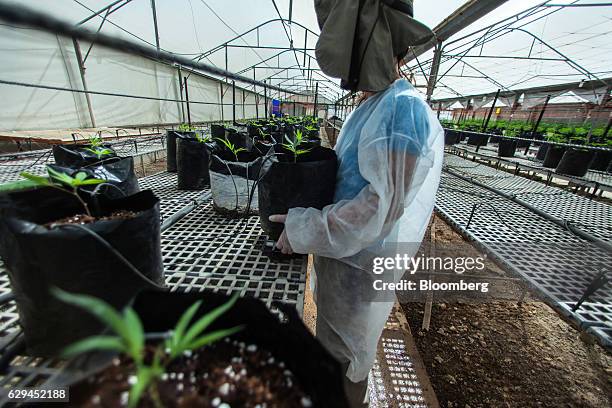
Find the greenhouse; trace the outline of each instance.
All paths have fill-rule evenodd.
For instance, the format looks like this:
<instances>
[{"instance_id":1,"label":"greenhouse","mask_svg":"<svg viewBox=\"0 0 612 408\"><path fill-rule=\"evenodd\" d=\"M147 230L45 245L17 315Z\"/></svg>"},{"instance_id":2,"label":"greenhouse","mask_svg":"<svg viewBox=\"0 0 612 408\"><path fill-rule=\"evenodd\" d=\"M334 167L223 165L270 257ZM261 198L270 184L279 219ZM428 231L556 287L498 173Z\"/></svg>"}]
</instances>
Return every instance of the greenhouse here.
<instances>
[{"instance_id":1,"label":"greenhouse","mask_svg":"<svg viewBox=\"0 0 612 408\"><path fill-rule=\"evenodd\" d=\"M612 407L612 25L612 3L596 0L448 0L432 2L405 0L51 0L0 0L0 303L0 406L281 408L598 407Z\"/></svg>"}]
</instances>

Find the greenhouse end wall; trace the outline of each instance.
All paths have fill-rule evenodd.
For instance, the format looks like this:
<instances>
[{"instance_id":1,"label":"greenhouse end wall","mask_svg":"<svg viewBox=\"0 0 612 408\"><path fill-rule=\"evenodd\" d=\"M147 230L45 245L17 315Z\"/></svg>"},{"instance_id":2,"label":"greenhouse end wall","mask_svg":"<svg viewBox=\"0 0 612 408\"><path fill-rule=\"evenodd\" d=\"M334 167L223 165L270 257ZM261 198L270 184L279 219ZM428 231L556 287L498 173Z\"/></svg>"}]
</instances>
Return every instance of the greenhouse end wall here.
<instances>
[{"instance_id":1,"label":"greenhouse end wall","mask_svg":"<svg viewBox=\"0 0 612 408\"><path fill-rule=\"evenodd\" d=\"M89 43L78 43L82 57L86 57L84 75L87 89L91 92L131 95L140 98L89 93L94 122L89 111L86 93L54 89L43 89L36 86L44 86L84 91L84 85L81 77L74 40L28 29L0 26L0 55L3 62L0 68L2 78L6 81L32 84L31 88L18 85L0 84L2 96L0 100L0 130L7 131L61 129L172 124L187 121L186 106L181 107L181 92L179 86L179 71L177 67L142 57L108 49L94 44L91 48ZM182 76L188 76L189 106L191 121L196 122L213 121L232 118L232 84L182 69ZM258 112L261 117L265 109L263 96L236 86L236 119L254 118Z\"/></svg>"}]
</instances>

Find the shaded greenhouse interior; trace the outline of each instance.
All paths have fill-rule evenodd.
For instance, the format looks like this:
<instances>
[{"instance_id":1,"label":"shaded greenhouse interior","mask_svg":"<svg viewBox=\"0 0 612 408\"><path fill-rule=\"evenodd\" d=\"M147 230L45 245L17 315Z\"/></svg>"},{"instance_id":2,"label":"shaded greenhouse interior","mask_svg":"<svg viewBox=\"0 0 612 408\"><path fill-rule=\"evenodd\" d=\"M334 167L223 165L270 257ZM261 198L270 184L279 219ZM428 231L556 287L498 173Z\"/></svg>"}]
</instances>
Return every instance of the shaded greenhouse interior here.
<instances>
[{"instance_id":1,"label":"shaded greenhouse interior","mask_svg":"<svg viewBox=\"0 0 612 408\"><path fill-rule=\"evenodd\" d=\"M73 4L79 11L62 16L52 9L27 10L12 3L0 2L1 42L7 64L0 71L0 83L4 96L0 102L0 184L18 181L22 172L43 176L54 162L51 146L86 142L91 136L99 136L122 157L132 157L141 190L151 190L160 200L161 251L165 284L171 292L195 293L205 291L259 298L277 314L276 301L289 306L306 319L308 256L283 259L269 257L260 249L270 242L257 217L244 215L231 219L215 211L210 187L197 190L178 190L176 173L162 170L168 149L168 134L183 124L209 135L213 124L247 129L247 123L269 117L276 112L298 117L313 116L319 118L321 145L333 147L349 114L358 106L359 95L341 89L338 81L322 73L314 54L318 31L311 14L302 21L305 5L272 1L244 22L217 14L209 3L196 4L206 12L213 31L227 33L223 41L195 53L173 52L164 46L164 22L167 4L118 0L105 5ZM612 17L611 4L592 2L542 2L520 10L504 1L469 1L447 10L435 25L436 41L411 49L401 68L439 118L445 130L445 160L434 212L507 272L509 281L515 279L577 329L609 351L612 337L612 290L609 281L612 252L612 113L609 32L605 23ZM402 310L397 304L380 339L376 363L370 377L371 407L418 407L439 405ZM0 384L3 388L41 386L60 371L65 361L27 355L15 299L5 267L0 264ZM152 14L150 39L135 33L121 15L132 6ZM544 35L543 23L557 27L592 16L592 20L566 31ZM559 164L577 151L588 155L582 170ZM433 313L442 313L431 299L414 305L424 308L424 329ZM557 148L562 153L552 168L545 154Z\"/></svg>"}]
</instances>

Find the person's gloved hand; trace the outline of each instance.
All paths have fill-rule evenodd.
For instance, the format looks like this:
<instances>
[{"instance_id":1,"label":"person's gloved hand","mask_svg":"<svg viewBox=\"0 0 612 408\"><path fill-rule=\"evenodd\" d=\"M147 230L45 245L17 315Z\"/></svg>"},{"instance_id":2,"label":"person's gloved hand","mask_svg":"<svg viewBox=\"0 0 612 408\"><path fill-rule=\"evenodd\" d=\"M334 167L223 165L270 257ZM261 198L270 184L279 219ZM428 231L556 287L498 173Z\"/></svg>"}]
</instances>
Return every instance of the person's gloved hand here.
<instances>
[{"instance_id":1,"label":"person's gloved hand","mask_svg":"<svg viewBox=\"0 0 612 408\"><path fill-rule=\"evenodd\" d=\"M275 246L284 254L290 255L294 253L289 242L285 229L284 228ZM287 214L276 214L269 216L269 221L273 222L282 223L284 224L287 217Z\"/></svg>"}]
</instances>

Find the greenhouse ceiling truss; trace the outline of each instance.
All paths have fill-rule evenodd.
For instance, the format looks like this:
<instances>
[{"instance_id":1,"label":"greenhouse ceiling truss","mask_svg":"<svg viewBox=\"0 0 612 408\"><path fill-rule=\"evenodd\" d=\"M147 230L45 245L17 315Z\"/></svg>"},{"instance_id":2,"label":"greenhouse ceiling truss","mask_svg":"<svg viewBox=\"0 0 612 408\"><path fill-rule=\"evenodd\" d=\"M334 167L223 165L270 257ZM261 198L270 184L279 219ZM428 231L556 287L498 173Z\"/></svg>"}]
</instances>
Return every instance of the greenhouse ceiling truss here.
<instances>
[{"instance_id":1,"label":"greenhouse ceiling truss","mask_svg":"<svg viewBox=\"0 0 612 408\"><path fill-rule=\"evenodd\" d=\"M608 86L607 82L603 80L570 57L566 55L524 27L564 9L571 7L611 7L612 3L590 3L580 4L578 0L565 4L559 4L551 2L544 2L483 28L449 41L445 40L466 26L456 27L449 32L449 22L460 19L462 14L466 12L465 8L461 9L435 29L437 41L411 50L405 60L403 71L410 76L422 75L426 82L426 94L427 100L433 103L437 102L432 96L437 85L445 88L457 96L455 100L472 98L472 95L464 95L442 82L444 78L454 77L470 79L484 79L501 91L512 93L511 85L507 85L489 75L467 60L472 59L506 59L557 62L563 62L595 85ZM514 32L520 32L531 38L531 44L527 55L482 55L482 49L485 44ZM472 14L477 18L491 11L492 7L497 7L506 1L485 2L481 1L472 1L466 5L468 11L472 7ZM555 54L556 58L544 58L531 55L535 45L541 45ZM460 63L478 73L478 75L452 75L451 72ZM419 61L419 56L433 47L433 58L423 61ZM452 62L451 66L441 73L440 66L446 62ZM480 53L476 55L468 55L470 51L480 48Z\"/></svg>"}]
</instances>

